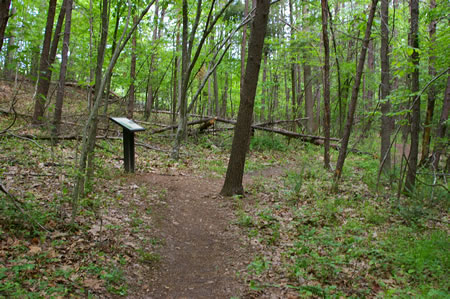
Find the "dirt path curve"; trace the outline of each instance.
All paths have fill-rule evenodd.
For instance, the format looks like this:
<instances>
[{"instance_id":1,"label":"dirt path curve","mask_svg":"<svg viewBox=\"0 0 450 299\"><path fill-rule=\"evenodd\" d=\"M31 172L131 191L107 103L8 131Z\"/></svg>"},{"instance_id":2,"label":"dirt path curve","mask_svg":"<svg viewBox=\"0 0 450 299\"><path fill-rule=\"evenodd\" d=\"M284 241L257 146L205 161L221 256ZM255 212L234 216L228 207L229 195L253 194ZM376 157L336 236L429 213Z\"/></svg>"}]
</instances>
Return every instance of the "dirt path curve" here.
<instances>
[{"instance_id":1,"label":"dirt path curve","mask_svg":"<svg viewBox=\"0 0 450 299\"><path fill-rule=\"evenodd\" d=\"M151 276L148 289L145 294L134 295L147 298L229 298L233 296L242 296L245 291L245 286L242 280L237 277L237 272L245 269L250 255L236 226L232 224L233 216L232 201L218 196L221 180L204 179L191 176L168 176L153 174L148 174L139 178L142 182L167 190L166 199L167 204L158 211L157 231L164 243L161 249L161 260Z\"/></svg>"}]
</instances>

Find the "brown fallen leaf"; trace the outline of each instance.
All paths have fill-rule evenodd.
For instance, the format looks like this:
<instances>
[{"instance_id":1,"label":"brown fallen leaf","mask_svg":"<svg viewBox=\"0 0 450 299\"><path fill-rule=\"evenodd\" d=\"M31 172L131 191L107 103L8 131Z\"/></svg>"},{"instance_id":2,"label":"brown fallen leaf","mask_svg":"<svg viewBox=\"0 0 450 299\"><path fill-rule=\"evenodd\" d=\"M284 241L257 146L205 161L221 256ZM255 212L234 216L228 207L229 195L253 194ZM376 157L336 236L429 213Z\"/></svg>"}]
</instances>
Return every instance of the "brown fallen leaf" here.
<instances>
[{"instance_id":1,"label":"brown fallen leaf","mask_svg":"<svg viewBox=\"0 0 450 299\"><path fill-rule=\"evenodd\" d=\"M29 248L29 254L36 254L41 252L42 250L39 246L31 245Z\"/></svg>"},{"instance_id":2,"label":"brown fallen leaf","mask_svg":"<svg viewBox=\"0 0 450 299\"><path fill-rule=\"evenodd\" d=\"M83 283L86 287L96 290L100 289L102 286L102 281L97 279L91 279L87 278L89 279L85 279Z\"/></svg>"}]
</instances>

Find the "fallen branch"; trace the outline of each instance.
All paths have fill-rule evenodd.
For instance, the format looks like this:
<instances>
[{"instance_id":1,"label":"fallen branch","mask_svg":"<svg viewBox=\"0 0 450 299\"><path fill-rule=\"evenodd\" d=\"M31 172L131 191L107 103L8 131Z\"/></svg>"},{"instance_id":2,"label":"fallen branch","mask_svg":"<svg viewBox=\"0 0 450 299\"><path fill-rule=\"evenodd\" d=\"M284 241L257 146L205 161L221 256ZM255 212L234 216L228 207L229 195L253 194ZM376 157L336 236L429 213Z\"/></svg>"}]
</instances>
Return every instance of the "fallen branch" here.
<instances>
[{"instance_id":1,"label":"fallen branch","mask_svg":"<svg viewBox=\"0 0 450 299\"><path fill-rule=\"evenodd\" d=\"M284 120L272 121L261 123L255 124L255 126L259 126L263 127L270 126L278 124L289 123L296 123L301 124L302 119L303 120L307 120L309 118L305 117L307 118L299 118L292 120Z\"/></svg>"},{"instance_id":2,"label":"fallen branch","mask_svg":"<svg viewBox=\"0 0 450 299\"><path fill-rule=\"evenodd\" d=\"M205 118L207 119L202 119L194 121L188 122L187 125L188 126L199 124L203 124L208 122L214 119L215 118ZM178 128L178 124L176 124L174 125L168 126L168 127L153 131L151 134L161 133L169 130Z\"/></svg>"},{"instance_id":3,"label":"fallen branch","mask_svg":"<svg viewBox=\"0 0 450 299\"><path fill-rule=\"evenodd\" d=\"M200 131L198 132L202 132L204 131L211 126L213 126L215 124L216 118L213 118L205 122L200 126L198 130Z\"/></svg>"},{"instance_id":4,"label":"fallen branch","mask_svg":"<svg viewBox=\"0 0 450 299\"><path fill-rule=\"evenodd\" d=\"M307 142L311 142L314 140L325 140L325 138L326 137L303 134L298 133L282 129L276 128L270 128L262 126L258 125L252 125L251 128L254 129L280 134L291 138L297 138ZM236 121L235 120L231 120L220 118L216 118L216 121L227 123L235 125ZM330 138L330 140L335 141L340 141L340 139L334 138Z\"/></svg>"}]
</instances>

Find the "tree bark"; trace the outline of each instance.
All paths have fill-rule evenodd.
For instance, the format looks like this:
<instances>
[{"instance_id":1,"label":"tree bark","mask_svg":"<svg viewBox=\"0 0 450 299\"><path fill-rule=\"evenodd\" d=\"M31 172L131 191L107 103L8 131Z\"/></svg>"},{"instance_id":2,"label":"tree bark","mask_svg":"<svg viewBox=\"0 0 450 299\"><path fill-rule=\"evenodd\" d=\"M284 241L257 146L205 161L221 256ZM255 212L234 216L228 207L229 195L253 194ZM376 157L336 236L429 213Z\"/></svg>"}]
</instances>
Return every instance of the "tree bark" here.
<instances>
[{"instance_id":1,"label":"tree bark","mask_svg":"<svg viewBox=\"0 0 450 299\"><path fill-rule=\"evenodd\" d=\"M411 55L411 61L414 66L414 69L411 75L411 92L413 95L413 101L410 125L411 137L411 145L408 160L408 164L404 192L407 194L411 194L415 187L415 183L418 160L419 144L420 122L420 97L415 95L420 89L419 80L419 59L420 59L418 50L419 46L419 0L410 0L410 43L410 47L414 49Z\"/></svg>"},{"instance_id":2,"label":"tree bark","mask_svg":"<svg viewBox=\"0 0 450 299\"><path fill-rule=\"evenodd\" d=\"M313 87L311 75L311 66L308 62L309 58L305 51L303 55L304 62L303 65L303 84L304 88L305 108L305 115L308 119L306 125L308 133L312 134L316 131L317 125L314 113L314 102ZM306 18L309 12L307 4L303 8L304 23L303 30L308 31L310 30L308 22Z\"/></svg>"},{"instance_id":3,"label":"tree bark","mask_svg":"<svg viewBox=\"0 0 450 299\"><path fill-rule=\"evenodd\" d=\"M371 30L375 13L378 0L372 0L364 38L358 63L354 85L352 90L352 94L348 110L347 120L346 122L343 139L342 140L336 167L334 176L335 178L334 188L335 190L342 174L342 171L347 153L347 150L353 124L354 116L357 104L358 95L361 83L361 79L363 72L367 50L368 45L370 40Z\"/></svg>"},{"instance_id":4,"label":"tree bark","mask_svg":"<svg viewBox=\"0 0 450 299\"><path fill-rule=\"evenodd\" d=\"M73 0L66 0L66 8L65 10L66 14L65 19L66 17L65 25L63 43L62 54L59 81L54 112L53 127L52 131L54 136L58 136L60 132L63 102L65 89L65 85L67 69L69 48L71 29L71 21Z\"/></svg>"},{"instance_id":5,"label":"tree bark","mask_svg":"<svg viewBox=\"0 0 450 299\"><path fill-rule=\"evenodd\" d=\"M102 20L100 40L97 51L97 62L95 72L94 100L98 95L101 99L103 91L100 90L103 70L103 66L104 60L107 41L109 21L109 0L102 0L102 11L101 16ZM96 138L98 125L98 109L94 112L94 117L90 133L88 147L87 172L87 178L85 181L85 185L91 184L91 180L94 170L94 150L96 142ZM107 105L109 97L109 89L104 100L105 104L104 110L106 116ZM83 193L86 186L83 186L82 194Z\"/></svg>"},{"instance_id":6,"label":"tree bark","mask_svg":"<svg viewBox=\"0 0 450 299\"><path fill-rule=\"evenodd\" d=\"M367 102L365 106L365 110L368 111L371 109L373 102L374 93L370 84L371 79L372 75L375 71L375 59L374 44L373 40L371 41L370 41L368 46L367 61L367 65L368 73L367 71L364 77L366 82L366 86L365 99ZM367 128L367 130L365 131L367 131L371 128Z\"/></svg>"},{"instance_id":7,"label":"tree bark","mask_svg":"<svg viewBox=\"0 0 450 299\"><path fill-rule=\"evenodd\" d=\"M425 163L428 159L430 148L431 133L432 123L434 113L435 103L437 91L434 84L429 87L427 94L427 105L426 116L424 124L424 129L422 143L422 149L421 160L420 164ZM434 65L436 58L434 51L434 45L436 41L436 32L437 20L433 18L430 22L429 27L429 37L431 44L429 48L428 73L430 76L432 78L436 76L436 70ZM436 0L430 0L430 10L433 11L436 9Z\"/></svg>"},{"instance_id":8,"label":"tree bark","mask_svg":"<svg viewBox=\"0 0 450 299\"><path fill-rule=\"evenodd\" d=\"M390 145L390 139L392 128L392 121L388 114L392 108L388 97L390 93L390 82L389 41L389 0L381 0L381 44L380 49L381 71L381 110L382 114L381 119L381 130L380 134L381 138L380 159L380 168L385 174L389 173L391 168Z\"/></svg>"},{"instance_id":9,"label":"tree bark","mask_svg":"<svg viewBox=\"0 0 450 299\"><path fill-rule=\"evenodd\" d=\"M117 37L120 19L120 13L122 4L122 0L119 0L116 7L115 12L116 10L116 17L113 35L112 40L111 55L115 55L114 54L117 44ZM112 73L109 73L107 78L106 79L106 91L105 96L106 94L106 99L104 103L104 107L103 111L104 115L107 115L110 91L111 89L111 81ZM109 18L107 19L108 23L109 23Z\"/></svg>"},{"instance_id":10,"label":"tree bark","mask_svg":"<svg viewBox=\"0 0 450 299\"><path fill-rule=\"evenodd\" d=\"M158 26L159 8L159 4L158 0L155 3L155 11L153 25L154 26L152 39L153 43L152 48L153 46L150 62L148 82L147 95L144 112L144 117L147 121L149 119L153 105L154 99L154 95L153 86L154 82L151 79L155 70L155 66L156 54L155 56L156 48L156 42L158 39Z\"/></svg>"},{"instance_id":11,"label":"tree bark","mask_svg":"<svg viewBox=\"0 0 450 299\"><path fill-rule=\"evenodd\" d=\"M33 118L33 124L42 124L44 115L45 105L47 94L44 94L42 88L42 81L47 81L48 85L50 80L47 73L49 69L50 65L49 60L49 56L51 41L54 20L56 8L56 0L49 0L49 4L47 16L47 21L44 36L43 44L41 53L39 73L38 86L37 91L35 97L35 102Z\"/></svg>"},{"instance_id":12,"label":"tree bark","mask_svg":"<svg viewBox=\"0 0 450 299\"><path fill-rule=\"evenodd\" d=\"M261 106L260 117L260 121L265 121L266 118L265 115L266 102L267 102L266 98L268 93L267 92L266 82L267 82L267 57L267 52L265 51L263 55L264 55L264 62L262 78L262 95Z\"/></svg>"},{"instance_id":13,"label":"tree bark","mask_svg":"<svg viewBox=\"0 0 450 299\"><path fill-rule=\"evenodd\" d=\"M291 80L292 100L291 98L292 104L292 119L295 119L297 116L297 109L296 105L297 101L297 85L296 64L296 57L294 56L295 57L291 57L290 70ZM290 43L293 50L294 48L294 28L293 30L294 22L294 17L293 0L289 0L288 4L289 6L289 20L291 25L290 30Z\"/></svg>"},{"instance_id":14,"label":"tree bark","mask_svg":"<svg viewBox=\"0 0 450 299\"><path fill-rule=\"evenodd\" d=\"M447 76L447 85L444 97L444 101L440 118L436 134L436 139L435 146L433 152L433 165L436 170L439 168L439 163L441 155L445 153L446 141L446 123L448 119L450 107L450 76ZM448 159L447 162L448 165Z\"/></svg>"},{"instance_id":15,"label":"tree bark","mask_svg":"<svg viewBox=\"0 0 450 299\"><path fill-rule=\"evenodd\" d=\"M241 71L240 84L240 88L243 88L244 79L245 71L245 58L247 42L247 25L244 25L243 28L241 46ZM248 12L249 0L244 0L244 16L242 17L246 18L248 14Z\"/></svg>"},{"instance_id":16,"label":"tree bark","mask_svg":"<svg viewBox=\"0 0 450 299\"><path fill-rule=\"evenodd\" d=\"M220 116L225 118L226 116L227 109L227 105L228 87L229 89L228 82L228 77L229 75L227 71L226 70L224 77L225 75L224 87L222 95L221 105L220 114L219 114Z\"/></svg>"},{"instance_id":17,"label":"tree bark","mask_svg":"<svg viewBox=\"0 0 450 299\"><path fill-rule=\"evenodd\" d=\"M329 75L330 68L329 61L330 59L329 54L330 50L329 49L328 26L327 19L328 21L328 4L327 0L321 0L322 14L322 35L324 50L323 82L324 115L324 120L323 125L325 138L324 147L324 167L331 170L329 149L330 145L330 85L330 73Z\"/></svg>"},{"instance_id":18,"label":"tree bark","mask_svg":"<svg viewBox=\"0 0 450 299\"><path fill-rule=\"evenodd\" d=\"M11 0L0 0L0 52L1 52L3 44L4 39L4 35L9 17L10 17L10 8Z\"/></svg>"},{"instance_id":19,"label":"tree bark","mask_svg":"<svg viewBox=\"0 0 450 299\"><path fill-rule=\"evenodd\" d=\"M307 122L307 129L309 133L314 133L316 126L315 118L314 113L314 102L312 86L311 71L311 67L309 64L305 63L303 65L303 75L304 87L305 109L305 114L308 119Z\"/></svg>"},{"instance_id":20,"label":"tree bark","mask_svg":"<svg viewBox=\"0 0 450 299\"><path fill-rule=\"evenodd\" d=\"M132 119L133 117L134 112L135 96L135 91L136 69L136 49L137 35L137 31L135 31L132 38L131 60L130 71L130 77L131 81L127 109L127 114L128 118ZM136 26L137 22L137 16L134 16L134 23Z\"/></svg>"},{"instance_id":21,"label":"tree bark","mask_svg":"<svg viewBox=\"0 0 450 299\"><path fill-rule=\"evenodd\" d=\"M342 114L342 94L341 75L341 71L338 52L337 50L336 39L335 37L333 20L328 4L327 6L327 10L329 18L331 35L332 39L333 47L335 55L335 59L337 72L337 96L339 112L339 116L336 119L338 123L338 135L341 136L342 134L342 118L340 117ZM336 15L338 10L339 5L337 3L335 7Z\"/></svg>"},{"instance_id":22,"label":"tree bark","mask_svg":"<svg viewBox=\"0 0 450 299\"><path fill-rule=\"evenodd\" d=\"M219 94L218 81L217 70L216 68L213 72L213 82L214 98L215 116L219 116L220 112L219 99Z\"/></svg>"},{"instance_id":23,"label":"tree bark","mask_svg":"<svg viewBox=\"0 0 450 299\"><path fill-rule=\"evenodd\" d=\"M270 7L270 0L257 0L255 16L251 29L248 56L243 87L240 92L241 96L241 101L238 114L237 122L234 133L230 158L225 179L224 185L220 193L225 196L230 196L236 194L243 194L244 191L242 182L246 155L249 145L254 104L257 86L262 54L267 26Z\"/></svg>"},{"instance_id":24,"label":"tree bark","mask_svg":"<svg viewBox=\"0 0 450 299\"><path fill-rule=\"evenodd\" d=\"M180 73L181 66L178 52L180 47L180 36L179 31L178 29L176 36L175 52L176 51L174 62L174 70L173 83L172 114L172 122L174 125L176 121L177 105L177 101L180 90L181 84L181 80L178 79L178 76Z\"/></svg>"},{"instance_id":25,"label":"tree bark","mask_svg":"<svg viewBox=\"0 0 450 299\"><path fill-rule=\"evenodd\" d=\"M179 149L181 145L182 139L185 138L187 122L187 90L188 82L190 75L188 72L189 68L188 66L189 62L188 43L188 5L187 0L183 0L182 7L182 39L181 46L182 50L181 65L181 83L178 102L179 102L179 124L177 129L177 133L175 138L175 142L172 153L172 158L177 159L179 158ZM201 0L200 1L199 5L201 5Z\"/></svg>"},{"instance_id":26,"label":"tree bark","mask_svg":"<svg viewBox=\"0 0 450 299\"><path fill-rule=\"evenodd\" d=\"M4 64L4 77L9 80L13 79L14 77L14 70L15 68L13 66L14 62L14 58L13 56L15 51L14 48L15 39L14 32L12 32L8 39L7 49L6 52ZM13 6L11 9L11 15L14 15L16 12L16 8ZM5 37L0 37L3 38Z\"/></svg>"}]
</instances>

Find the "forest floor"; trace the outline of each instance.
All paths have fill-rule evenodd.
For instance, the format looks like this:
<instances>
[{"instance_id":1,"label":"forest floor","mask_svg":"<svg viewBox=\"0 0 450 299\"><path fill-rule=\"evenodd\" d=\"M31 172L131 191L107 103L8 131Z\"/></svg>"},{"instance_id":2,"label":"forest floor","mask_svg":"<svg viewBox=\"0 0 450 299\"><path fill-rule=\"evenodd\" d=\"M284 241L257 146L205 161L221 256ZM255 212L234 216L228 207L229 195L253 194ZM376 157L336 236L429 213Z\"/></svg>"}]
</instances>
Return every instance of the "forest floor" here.
<instances>
[{"instance_id":1,"label":"forest floor","mask_svg":"<svg viewBox=\"0 0 450 299\"><path fill-rule=\"evenodd\" d=\"M94 175L81 202L75 226L69 225L71 213L71 195L80 143L77 139L62 140L55 145L47 138L50 126L37 128L30 125L33 86L22 83L16 93L12 82L0 82L0 182L10 195L0 193L0 297L45 297L214 298L415 297L446 298L449 294L449 198L446 189L436 184L448 185L445 179L428 176L426 168L422 169L420 178L424 183L412 197L397 196L396 168L391 179L383 177L377 184L377 138L368 138L357 147L374 155L348 155L338 192L331 193L332 173L323 169L322 147L257 131L252 140L245 168L245 197L224 198L218 194L225 175L232 137L230 132L200 134L193 128L182 150L182 158L177 162L169 158L173 131L153 135L151 131L169 123L167 115L154 113L150 121L140 123L148 129L136 135L136 174L125 174L123 170L121 130L110 122L102 121L96 150ZM85 91L69 87L62 135L70 137L80 135L85 115ZM119 114L124 105L120 101L111 105L112 115ZM16 120L10 107L12 103L19 114ZM336 160L338 152L331 150L332 160Z\"/></svg>"}]
</instances>

